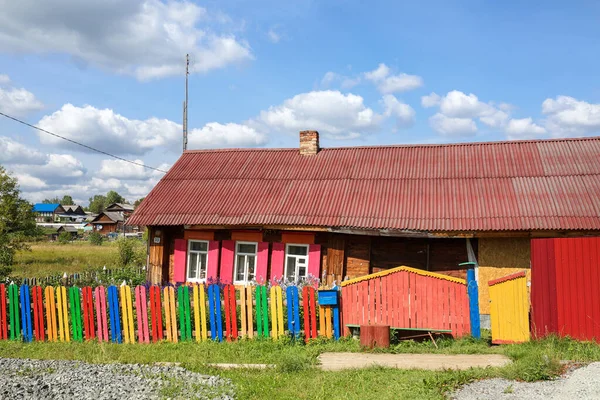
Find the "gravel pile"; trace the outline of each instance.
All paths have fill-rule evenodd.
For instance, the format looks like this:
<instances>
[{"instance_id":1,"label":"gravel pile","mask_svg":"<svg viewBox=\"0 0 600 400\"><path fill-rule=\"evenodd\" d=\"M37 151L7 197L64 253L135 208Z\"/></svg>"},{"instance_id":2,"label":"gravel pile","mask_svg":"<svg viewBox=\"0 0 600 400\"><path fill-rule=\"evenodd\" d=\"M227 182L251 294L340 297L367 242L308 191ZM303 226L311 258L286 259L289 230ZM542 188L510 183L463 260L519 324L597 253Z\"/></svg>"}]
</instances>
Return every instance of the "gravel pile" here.
<instances>
[{"instance_id":1,"label":"gravel pile","mask_svg":"<svg viewBox=\"0 0 600 400\"><path fill-rule=\"evenodd\" d=\"M162 398L203 399L234 399L233 386L230 381L219 377L198 374L177 366L158 366L131 364L91 364L74 361L37 360L0 358L0 398L5 399L154 399Z\"/></svg>"},{"instance_id":2,"label":"gravel pile","mask_svg":"<svg viewBox=\"0 0 600 400\"><path fill-rule=\"evenodd\" d=\"M465 386L450 397L457 400L477 400L492 399L496 400L515 399L543 399L547 400L570 399L587 400L600 399L600 363L593 363L584 367L574 370L555 380L530 383L511 381L503 379L492 379L479 381Z\"/></svg>"}]
</instances>

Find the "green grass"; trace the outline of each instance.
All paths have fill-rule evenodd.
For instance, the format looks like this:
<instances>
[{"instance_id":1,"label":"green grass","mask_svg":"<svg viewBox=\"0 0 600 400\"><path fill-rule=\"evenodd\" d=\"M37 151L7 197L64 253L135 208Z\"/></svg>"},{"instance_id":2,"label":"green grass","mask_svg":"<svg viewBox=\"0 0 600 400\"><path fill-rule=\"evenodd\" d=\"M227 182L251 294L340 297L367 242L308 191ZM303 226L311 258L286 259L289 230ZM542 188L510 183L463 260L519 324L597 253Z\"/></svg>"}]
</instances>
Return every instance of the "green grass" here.
<instances>
[{"instance_id":1,"label":"green grass","mask_svg":"<svg viewBox=\"0 0 600 400\"><path fill-rule=\"evenodd\" d=\"M43 277L51 275L66 273L68 274L77 273L81 273L94 268L101 268L105 265L109 268L114 264L117 256L117 246L113 243L106 243L101 246L90 245L88 242L83 241L81 242L73 242L68 244L50 243L37 243L31 244L31 251L19 251L16 255L14 262L12 275L22 277Z\"/></svg>"},{"instance_id":2,"label":"green grass","mask_svg":"<svg viewBox=\"0 0 600 400\"><path fill-rule=\"evenodd\" d=\"M345 339L338 342L319 340L307 345L286 341L257 340L232 343L164 343L148 345L123 345L91 343L40 343L0 342L0 354L4 357L81 360L94 363L135 363L178 362L188 369L207 374L213 374L231 379L234 384L237 398L244 399L419 399L442 399L447 392L474 380L493 377L530 381L553 378L562 371L561 359L581 362L600 361L600 346L592 343L584 343L551 337L545 340L516 345L490 346L487 340L440 340L438 350L429 342L417 343L408 341L393 346L389 351L396 353L427 353L460 354L493 353L508 355L514 362L505 368L472 369L465 371L441 371L403 370L375 367L360 370L332 371L322 371L316 368L318 355L327 351L340 351L361 352L358 342L351 339ZM219 370L209 367L207 363L264 363L277 366L266 370ZM166 388L162 395L176 397L179 385L175 382Z\"/></svg>"}]
</instances>

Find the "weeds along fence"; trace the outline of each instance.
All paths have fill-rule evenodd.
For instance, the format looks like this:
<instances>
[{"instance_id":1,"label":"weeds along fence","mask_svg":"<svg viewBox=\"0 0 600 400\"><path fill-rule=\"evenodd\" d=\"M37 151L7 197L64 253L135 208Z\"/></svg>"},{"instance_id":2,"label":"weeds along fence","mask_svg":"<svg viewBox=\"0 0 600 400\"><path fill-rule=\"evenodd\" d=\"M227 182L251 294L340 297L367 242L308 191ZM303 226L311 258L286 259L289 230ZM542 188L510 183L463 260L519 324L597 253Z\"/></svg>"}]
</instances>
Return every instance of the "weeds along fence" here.
<instances>
[{"instance_id":1,"label":"weeds along fence","mask_svg":"<svg viewBox=\"0 0 600 400\"><path fill-rule=\"evenodd\" d=\"M49 286L10 285L0 284L0 339L5 340L78 342L92 340L117 343L146 343L162 341L174 342L197 340L235 341L242 338L270 338L277 339L288 335L293 339L303 339L307 341L321 337L338 339L340 334L339 314L326 311L330 298L321 305L316 290L312 287L252 286L236 287L232 285L200 284L179 287L139 286L132 288L128 285L103 287Z\"/></svg>"},{"instance_id":2,"label":"weeds along fence","mask_svg":"<svg viewBox=\"0 0 600 400\"><path fill-rule=\"evenodd\" d=\"M62 285L66 286L79 285L81 286L86 285L94 286L111 284L116 279L122 279L129 282L133 276L145 280L146 274L146 268L143 266L135 266L133 267L120 268L100 269L80 273L68 274L56 274L43 277L13 277L7 278L7 284L11 282L18 284L26 284L30 286L53 286Z\"/></svg>"}]
</instances>

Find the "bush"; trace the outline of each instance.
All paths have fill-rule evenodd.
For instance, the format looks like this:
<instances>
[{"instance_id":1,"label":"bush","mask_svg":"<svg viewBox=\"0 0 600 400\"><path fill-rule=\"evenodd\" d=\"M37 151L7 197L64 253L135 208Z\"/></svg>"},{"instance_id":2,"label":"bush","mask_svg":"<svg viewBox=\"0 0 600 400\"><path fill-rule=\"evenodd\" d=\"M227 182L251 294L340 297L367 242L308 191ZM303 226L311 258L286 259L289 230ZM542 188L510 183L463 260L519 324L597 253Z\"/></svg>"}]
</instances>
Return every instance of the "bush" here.
<instances>
[{"instance_id":1,"label":"bush","mask_svg":"<svg viewBox=\"0 0 600 400\"><path fill-rule=\"evenodd\" d=\"M107 279L107 284L120 285L124 281L129 285L133 287L138 285L142 285L146 283L146 275L145 270L141 270L135 267L126 267L121 269L115 270L111 276Z\"/></svg>"},{"instance_id":2,"label":"bush","mask_svg":"<svg viewBox=\"0 0 600 400\"><path fill-rule=\"evenodd\" d=\"M98 246L101 246L103 242L103 238L101 234L97 232L91 232L88 238L90 244Z\"/></svg>"},{"instance_id":3,"label":"bush","mask_svg":"<svg viewBox=\"0 0 600 400\"><path fill-rule=\"evenodd\" d=\"M61 232L58 237L58 242L61 244L66 244L71 241L72 237L71 233L69 232L63 231L65 232Z\"/></svg>"},{"instance_id":4,"label":"bush","mask_svg":"<svg viewBox=\"0 0 600 400\"><path fill-rule=\"evenodd\" d=\"M131 238L121 238L117 240L118 250L118 257L117 264L122 267L133 265L139 266L141 265L145 265L146 257L146 250L144 245L139 239Z\"/></svg>"}]
</instances>

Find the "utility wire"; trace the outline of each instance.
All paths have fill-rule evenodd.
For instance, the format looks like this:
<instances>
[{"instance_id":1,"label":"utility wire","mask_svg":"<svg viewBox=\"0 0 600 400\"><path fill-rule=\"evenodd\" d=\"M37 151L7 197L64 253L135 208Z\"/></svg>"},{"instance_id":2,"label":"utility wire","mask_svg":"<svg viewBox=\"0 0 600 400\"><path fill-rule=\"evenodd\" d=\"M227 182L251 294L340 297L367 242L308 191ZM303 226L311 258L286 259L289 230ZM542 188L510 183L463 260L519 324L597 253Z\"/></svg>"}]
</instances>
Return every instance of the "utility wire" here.
<instances>
[{"instance_id":1,"label":"utility wire","mask_svg":"<svg viewBox=\"0 0 600 400\"><path fill-rule=\"evenodd\" d=\"M164 173L167 173L167 171L163 170L130 160L120 157L98 149L92 147L62 136L28 123L15 117L8 115L4 113L0 112L0 116L1 115L9 119L53 136L64 140L80 146L107 156L139 166L149 169Z\"/></svg>"}]
</instances>

